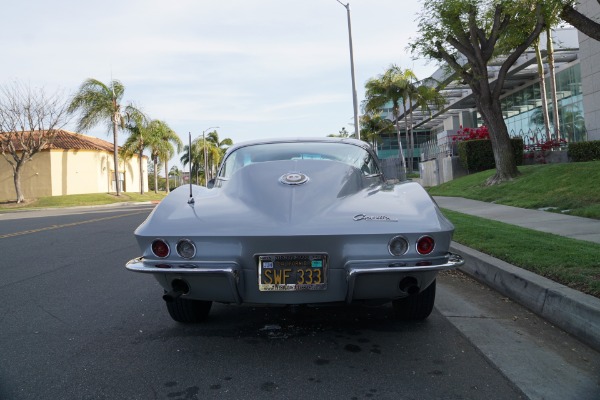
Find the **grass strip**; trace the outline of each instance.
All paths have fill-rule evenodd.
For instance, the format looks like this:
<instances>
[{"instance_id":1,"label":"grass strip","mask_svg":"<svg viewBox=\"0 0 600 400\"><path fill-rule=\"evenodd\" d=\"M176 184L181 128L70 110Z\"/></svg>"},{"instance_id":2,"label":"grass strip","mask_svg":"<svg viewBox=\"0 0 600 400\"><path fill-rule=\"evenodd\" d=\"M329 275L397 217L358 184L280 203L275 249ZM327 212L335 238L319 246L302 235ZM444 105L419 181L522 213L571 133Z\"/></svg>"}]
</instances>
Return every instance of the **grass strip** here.
<instances>
[{"instance_id":1,"label":"grass strip","mask_svg":"<svg viewBox=\"0 0 600 400\"><path fill-rule=\"evenodd\" d=\"M166 196L165 192L154 193L154 191L143 195L136 193L124 193L119 196L112 194L105 193L95 194L85 194L43 197L32 201L21 204L17 204L13 202L9 202L0 204L0 210L20 210L44 208L57 208L64 207L85 206L104 205L125 202L135 202L160 201Z\"/></svg>"},{"instance_id":2,"label":"grass strip","mask_svg":"<svg viewBox=\"0 0 600 400\"><path fill-rule=\"evenodd\" d=\"M542 232L443 209L443 213L452 221L456 228L454 240L459 243L497 258L509 263L596 297L600 297L600 244L582 241Z\"/></svg>"},{"instance_id":3,"label":"grass strip","mask_svg":"<svg viewBox=\"0 0 600 400\"><path fill-rule=\"evenodd\" d=\"M485 185L486 180L495 173L495 169L469 175L428 189L430 195L460 197L518 207L532 209L548 208L552 211L589 218L600 219L600 184L600 161L589 162L520 166L521 175L514 180L497 185L489 186Z\"/></svg>"}]
</instances>

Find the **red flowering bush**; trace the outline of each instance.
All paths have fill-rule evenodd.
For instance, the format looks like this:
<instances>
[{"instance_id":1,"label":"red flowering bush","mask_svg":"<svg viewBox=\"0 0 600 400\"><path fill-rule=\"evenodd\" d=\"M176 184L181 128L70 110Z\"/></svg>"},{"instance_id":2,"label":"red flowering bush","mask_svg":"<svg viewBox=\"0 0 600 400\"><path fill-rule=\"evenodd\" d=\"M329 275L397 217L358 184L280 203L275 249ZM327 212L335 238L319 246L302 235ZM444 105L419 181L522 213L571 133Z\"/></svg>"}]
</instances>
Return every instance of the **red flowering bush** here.
<instances>
[{"instance_id":1,"label":"red flowering bush","mask_svg":"<svg viewBox=\"0 0 600 400\"><path fill-rule=\"evenodd\" d=\"M461 141L478 140L482 140L489 139L489 132L487 127L483 126L476 128L463 128L461 125L457 131L457 135L453 137L453 141Z\"/></svg>"},{"instance_id":2,"label":"red flowering bush","mask_svg":"<svg viewBox=\"0 0 600 400\"><path fill-rule=\"evenodd\" d=\"M549 151L558 150L567 148L568 144L567 139L554 139L548 140L544 142L532 142L536 139L532 137L533 138L528 138L532 143L525 146L524 159L534 160L535 163L546 164L547 162L546 158L550 154Z\"/></svg>"}]
</instances>

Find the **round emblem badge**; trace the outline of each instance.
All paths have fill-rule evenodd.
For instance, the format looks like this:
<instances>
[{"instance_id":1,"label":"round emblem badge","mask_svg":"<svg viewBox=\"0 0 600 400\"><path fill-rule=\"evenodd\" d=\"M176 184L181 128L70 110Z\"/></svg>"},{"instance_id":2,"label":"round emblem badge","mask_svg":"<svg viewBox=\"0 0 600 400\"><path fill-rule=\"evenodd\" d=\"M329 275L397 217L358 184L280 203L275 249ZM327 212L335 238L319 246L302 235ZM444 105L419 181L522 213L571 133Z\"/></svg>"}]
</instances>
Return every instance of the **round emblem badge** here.
<instances>
[{"instance_id":1,"label":"round emblem badge","mask_svg":"<svg viewBox=\"0 0 600 400\"><path fill-rule=\"evenodd\" d=\"M309 179L305 174L299 173L287 173L280 177L279 181L282 183L289 185L298 185L306 183Z\"/></svg>"}]
</instances>

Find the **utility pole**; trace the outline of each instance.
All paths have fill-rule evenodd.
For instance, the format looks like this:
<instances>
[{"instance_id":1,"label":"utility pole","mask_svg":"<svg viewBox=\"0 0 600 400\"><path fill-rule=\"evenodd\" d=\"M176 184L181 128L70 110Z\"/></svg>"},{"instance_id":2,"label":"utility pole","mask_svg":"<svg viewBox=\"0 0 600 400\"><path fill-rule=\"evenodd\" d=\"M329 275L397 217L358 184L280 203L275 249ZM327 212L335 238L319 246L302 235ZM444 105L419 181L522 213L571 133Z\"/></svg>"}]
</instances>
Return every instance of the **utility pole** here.
<instances>
[{"instance_id":1,"label":"utility pole","mask_svg":"<svg viewBox=\"0 0 600 400\"><path fill-rule=\"evenodd\" d=\"M359 121L358 114L358 107L356 86L355 79L354 61L353 52L352 34L351 27L350 4L344 4L339 0L335 0L340 4L346 8L347 12L348 31L349 39L349 46L351 69L352 86L353 100L354 116L355 138L360 139Z\"/></svg>"}]
</instances>

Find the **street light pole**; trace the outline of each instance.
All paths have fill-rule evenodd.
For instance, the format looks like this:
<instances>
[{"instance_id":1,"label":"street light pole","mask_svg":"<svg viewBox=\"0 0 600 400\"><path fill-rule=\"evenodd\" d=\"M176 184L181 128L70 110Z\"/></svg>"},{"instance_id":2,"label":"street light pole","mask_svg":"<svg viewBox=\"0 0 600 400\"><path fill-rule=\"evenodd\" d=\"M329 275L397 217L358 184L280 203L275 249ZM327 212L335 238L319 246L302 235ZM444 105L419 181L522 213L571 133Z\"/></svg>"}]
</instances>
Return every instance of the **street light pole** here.
<instances>
[{"instance_id":1,"label":"street light pole","mask_svg":"<svg viewBox=\"0 0 600 400\"><path fill-rule=\"evenodd\" d=\"M205 186L207 186L208 179L207 178L207 149L205 137L205 133L209 130L212 129L216 129L220 128L217 126L213 126L215 127L210 127L204 130L203 133L203 142L204 158L204 162Z\"/></svg>"},{"instance_id":2,"label":"street light pole","mask_svg":"<svg viewBox=\"0 0 600 400\"><path fill-rule=\"evenodd\" d=\"M351 69L352 86L353 98L354 120L355 133L355 137L360 140L360 136L358 114L358 107L356 86L355 79L354 61L353 52L353 48L351 26L350 3L344 4L339 0L335 0L340 4L346 8L347 12L348 29L349 41L349 46Z\"/></svg>"}]
</instances>

